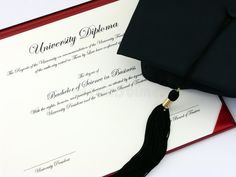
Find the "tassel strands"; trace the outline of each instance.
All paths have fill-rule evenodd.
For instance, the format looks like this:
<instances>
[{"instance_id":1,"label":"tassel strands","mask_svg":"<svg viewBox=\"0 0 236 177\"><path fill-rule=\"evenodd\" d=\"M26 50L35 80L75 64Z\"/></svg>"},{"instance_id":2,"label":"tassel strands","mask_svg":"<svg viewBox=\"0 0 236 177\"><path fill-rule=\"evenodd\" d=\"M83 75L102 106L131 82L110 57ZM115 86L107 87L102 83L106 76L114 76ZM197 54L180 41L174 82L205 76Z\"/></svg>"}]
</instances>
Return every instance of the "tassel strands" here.
<instances>
[{"instance_id":1,"label":"tassel strands","mask_svg":"<svg viewBox=\"0 0 236 177\"><path fill-rule=\"evenodd\" d=\"M147 122L144 142L141 148L122 168L112 175L112 177L142 177L149 173L162 159L165 156L167 148L167 142L169 137L170 129L170 119L169 108L170 104L178 99L179 95L179 90L172 90L169 94L168 99L165 100L163 104L158 105L152 112L149 117Z\"/></svg>"}]
</instances>

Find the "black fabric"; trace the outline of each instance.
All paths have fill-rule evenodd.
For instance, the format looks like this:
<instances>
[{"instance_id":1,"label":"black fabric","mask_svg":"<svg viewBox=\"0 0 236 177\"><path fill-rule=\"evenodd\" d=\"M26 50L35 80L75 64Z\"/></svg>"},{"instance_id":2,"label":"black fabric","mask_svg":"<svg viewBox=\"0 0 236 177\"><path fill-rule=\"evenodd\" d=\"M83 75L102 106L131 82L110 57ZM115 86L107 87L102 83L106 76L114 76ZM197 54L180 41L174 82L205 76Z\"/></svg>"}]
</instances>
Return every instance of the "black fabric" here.
<instances>
[{"instance_id":1,"label":"black fabric","mask_svg":"<svg viewBox=\"0 0 236 177\"><path fill-rule=\"evenodd\" d=\"M142 70L143 74L147 79L160 84L174 88L178 87L180 83L196 58L200 56L209 43L214 39L214 43L209 47L207 52L203 56L188 82L182 87L196 89L224 96L236 97L236 23L235 19L236 15L236 0L182 0L178 1L174 0L140 0L140 1L125 34L118 52L120 54L128 56L142 61ZM231 22L215 40L214 38L224 22L226 18L232 18Z\"/></svg>"},{"instance_id":2,"label":"black fabric","mask_svg":"<svg viewBox=\"0 0 236 177\"><path fill-rule=\"evenodd\" d=\"M169 137L170 131L170 123L171 125L169 109L167 109L161 104L156 107L152 112L149 117L147 121L146 129L145 133L144 142L141 148L123 167L110 177L143 177L145 176L162 160L166 153L167 147L167 142Z\"/></svg>"}]
</instances>

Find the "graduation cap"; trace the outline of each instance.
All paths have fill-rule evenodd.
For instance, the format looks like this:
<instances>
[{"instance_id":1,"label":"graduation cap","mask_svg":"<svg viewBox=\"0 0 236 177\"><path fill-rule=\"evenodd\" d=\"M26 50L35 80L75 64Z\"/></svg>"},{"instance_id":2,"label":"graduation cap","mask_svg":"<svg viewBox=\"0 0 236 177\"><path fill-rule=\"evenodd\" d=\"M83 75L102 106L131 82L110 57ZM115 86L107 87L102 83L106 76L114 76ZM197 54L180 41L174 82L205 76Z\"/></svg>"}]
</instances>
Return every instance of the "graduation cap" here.
<instances>
[{"instance_id":1,"label":"graduation cap","mask_svg":"<svg viewBox=\"0 0 236 177\"><path fill-rule=\"evenodd\" d=\"M140 177L145 176L159 163L166 153L168 137L170 130L170 123L169 108L170 104L178 98L180 90L189 88L203 91L223 96L236 97L236 77L235 73L236 61L236 0L183 0L179 1L173 0L140 0L138 5L125 34L117 54L124 55L141 61L142 72L145 78L159 84L173 88L166 100L154 109L150 115L147 122L144 143L140 150L119 170L112 177Z\"/></svg>"}]
</instances>

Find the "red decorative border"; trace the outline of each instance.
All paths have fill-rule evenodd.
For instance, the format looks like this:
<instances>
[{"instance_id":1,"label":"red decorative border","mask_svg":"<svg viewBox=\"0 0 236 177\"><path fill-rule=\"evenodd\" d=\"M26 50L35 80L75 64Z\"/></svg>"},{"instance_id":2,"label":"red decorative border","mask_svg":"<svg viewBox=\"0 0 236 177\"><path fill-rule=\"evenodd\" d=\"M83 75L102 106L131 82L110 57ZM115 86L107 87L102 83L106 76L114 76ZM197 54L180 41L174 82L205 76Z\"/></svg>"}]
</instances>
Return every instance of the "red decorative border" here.
<instances>
[{"instance_id":1,"label":"red decorative border","mask_svg":"<svg viewBox=\"0 0 236 177\"><path fill-rule=\"evenodd\" d=\"M210 137L214 136L225 131L229 130L233 128L236 128L236 124L234 119L227 106L223 100L224 99L220 98L222 103L222 105L217 121L214 129L212 133L199 139L197 139L191 142L187 143L175 148L168 151L167 153L171 153L180 149L206 139Z\"/></svg>"},{"instance_id":2,"label":"red decorative border","mask_svg":"<svg viewBox=\"0 0 236 177\"><path fill-rule=\"evenodd\" d=\"M38 18L27 22L22 23L18 25L1 30L0 31L0 40L17 34L45 25L62 19L81 13L98 7L117 1L118 0L92 0L92 1L79 5L73 7L57 12Z\"/></svg>"},{"instance_id":3,"label":"red decorative border","mask_svg":"<svg viewBox=\"0 0 236 177\"><path fill-rule=\"evenodd\" d=\"M221 98L222 103L222 107L217 121L216 125L214 129L213 134L220 132L221 132L228 129L232 127L235 127L236 125L235 121L223 99Z\"/></svg>"}]
</instances>

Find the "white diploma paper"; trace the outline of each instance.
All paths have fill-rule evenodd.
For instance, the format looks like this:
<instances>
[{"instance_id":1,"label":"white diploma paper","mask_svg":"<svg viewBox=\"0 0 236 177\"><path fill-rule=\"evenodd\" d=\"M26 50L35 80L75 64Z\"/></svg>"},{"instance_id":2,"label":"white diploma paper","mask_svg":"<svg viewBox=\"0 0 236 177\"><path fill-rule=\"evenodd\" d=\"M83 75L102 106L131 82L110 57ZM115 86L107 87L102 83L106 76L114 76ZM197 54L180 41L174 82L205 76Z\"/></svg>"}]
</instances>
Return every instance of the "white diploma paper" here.
<instances>
[{"instance_id":1,"label":"white diploma paper","mask_svg":"<svg viewBox=\"0 0 236 177\"><path fill-rule=\"evenodd\" d=\"M154 107L162 102L167 96L170 89L147 81L141 76L140 61L115 54L120 42L138 1L118 1L26 32L4 39L0 41L0 122L0 177L99 177L117 170L135 154L142 145L147 118ZM181 97L170 110L172 122L171 133L169 141L169 150L212 133L221 107L221 101L215 96L191 90L181 91Z\"/></svg>"}]
</instances>

